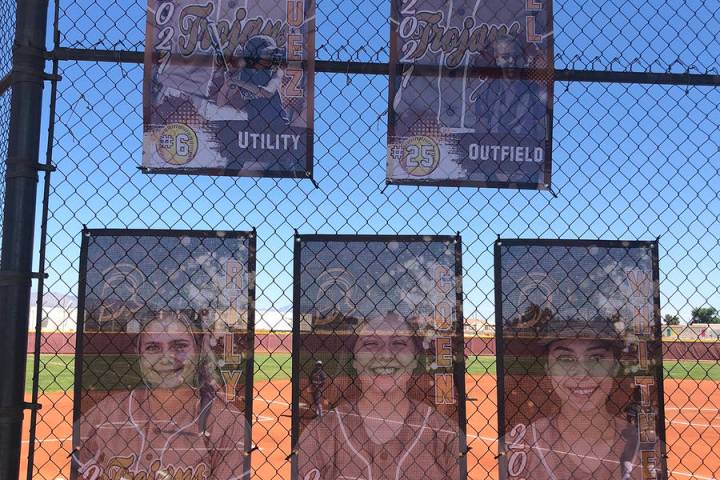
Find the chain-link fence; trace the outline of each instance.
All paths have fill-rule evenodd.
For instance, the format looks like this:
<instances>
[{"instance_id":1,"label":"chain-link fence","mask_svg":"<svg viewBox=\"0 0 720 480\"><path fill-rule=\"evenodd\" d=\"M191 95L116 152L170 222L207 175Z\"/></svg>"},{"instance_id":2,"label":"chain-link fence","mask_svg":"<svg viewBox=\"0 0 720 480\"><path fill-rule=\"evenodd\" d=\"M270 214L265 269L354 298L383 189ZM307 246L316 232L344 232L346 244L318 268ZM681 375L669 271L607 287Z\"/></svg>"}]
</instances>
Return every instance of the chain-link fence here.
<instances>
[{"instance_id":1,"label":"chain-link fence","mask_svg":"<svg viewBox=\"0 0 720 480\"><path fill-rule=\"evenodd\" d=\"M3 26L0 32L0 123L2 126L2 134L0 134L0 156L3 160L0 172L3 179L0 189L0 199L4 205L5 191L5 185L4 181L6 169L4 158L5 159L7 155L7 132L9 127L10 101L11 93L9 73L12 67L12 47L14 39L15 11L15 2L7 0L0 5L0 21Z\"/></svg>"},{"instance_id":2,"label":"chain-link fence","mask_svg":"<svg viewBox=\"0 0 720 480\"><path fill-rule=\"evenodd\" d=\"M44 205L48 221L41 264L48 276L41 293L42 334L29 359L39 362L37 426L22 439L34 453L32 465L25 465L28 478L70 478L80 246L83 228L221 230L257 231L255 338L251 478L289 479L291 462L293 259L295 234L462 235L462 271L466 366L467 476L478 479L498 477L498 416L494 329L495 303L493 248L497 238L658 240L660 305L663 318L665 420L668 474L672 478L720 479L720 328L714 328L720 303L718 264L720 229L720 88L720 6L716 2L602 1L556 1L554 7L555 69L553 128L553 191L385 185L390 2L317 1L317 66L315 84L314 181L291 179L148 175L138 169L142 155L142 56L146 9L144 2L61 0L57 8L55 56L61 77L51 106L53 171ZM12 17L10 6L2 9L0 19ZM2 56L0 73L10 64Z\"/></svg>"}]
</instances>

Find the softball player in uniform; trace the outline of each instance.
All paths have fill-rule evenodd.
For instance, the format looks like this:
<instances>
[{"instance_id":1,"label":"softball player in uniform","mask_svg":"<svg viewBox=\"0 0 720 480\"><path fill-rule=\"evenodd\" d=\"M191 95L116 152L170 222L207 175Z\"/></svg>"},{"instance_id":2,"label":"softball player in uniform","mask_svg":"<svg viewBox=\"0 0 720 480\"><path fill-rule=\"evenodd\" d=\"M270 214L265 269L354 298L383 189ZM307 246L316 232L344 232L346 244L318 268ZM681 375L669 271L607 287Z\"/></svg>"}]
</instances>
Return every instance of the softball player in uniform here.
<instances>
[{"instance_id":1,"label":"softball player in uniform","mask_svg":"<svg viewBox=\"0 0 720 480\"><path fill-rule=\"evenodd\" d=\"M575 453L572 446L568 447L569 439L562 439L568 432L557 425L557 418L539 420L531 424L527 432L529 448L527 467L523 474L528 478L543 480L577 480L590 478L600 480L624 480L641 478L641 470L639 466L639 446L635 429L620 419L614 419L603 440L595 444L592 453ZM628 452L628 446L632 447Z\"/></svg>"},{"instance_id":2,"label":"softball player in uniform","mask_svg":"<svg viewBox=\"0 0 720 480\"><path fill-rule=\"evenodd\" d=\"M158 105L171 99L180 99L191 102L197 106L211 98L212 91L217 89L213 77L218 67L213 52L214 44L204 51L197 35L192 37L196 42L188 46L193 50L190 54L182 50L179 42L184 22L198 22L198 16L207 11L206 7L191 0L158 0L150 4L150 21L154 32L153 47L156 54L162 55L163 61L155 60L155 76L152 80L153 92L159 97L152 103ZM220 19L221 9L215 9L206 20L209 31ZM185 41L191 43L189 34Z\"/></svg>"},{"instance_id":3,"label":"softball player in uniform","mask_svg":"<svg viewBox=\"0 0 720 480\"><path fill-rule=\"evenodd\" d=\"M243 54L244 67L233 74L229 74L225 82L218 92L217 105L222 106L230 104L247 111L249 126L254 131L262 131L269 128L281 129L289 123L288 113L283 105L280 94L284 72L280 67L284 53L283 49L278 48L274 39L264 35L258 35L248 39L244 47Z\"/></svg>"},{"instance_id":4,"label":"softball player in uniform","mask_svg":"<svg viewBox=\"0 0 720 480\"><path fill-rule=\"evenodd\" d=\"M385 316L372 319L359 328L353 350L353 366L358 375L355 382L360 391L358 400L342 402L324 416L313 419L303 430L299 438L297 455L298 477L303 480L350 480L457 479L459 475L459 442L457 425L429 405L410 399L408 394L421 350L413 328L397 314L389 313Z\"/></svg>"},{"instance_id":5,"label":"softball player in uniform","mask_svg":"<svg viewBox=\"0 0 720 480\"><path fill-rule=\"evenodd\" d=\"M322 361L318 360L310 376L312 388L313 405L315 409L316 416L320 417L324 415L322 402L324 389L325 389L325 384L327 380L327 376L324 371Z\"/></svg>"},{"instance_id":6,"label":"softball player in uniform","mask_svg":"<svg viewBox=\"0 0 720 480\"><path fill-rule=\"evenodd\" d=\"M79 477L88 480L113 478L158 479L185 478L195 480L218 479L238 479L243 477L245 431L244 416L219 396L209 381L203 353L201 336L194 333L191 324L180 315L163 315L150 321L140 333L138 342L140 371L147 388L137 388L129 392L113 392L80 418L73 458Z\"/></svg>"},{"instance_id":7,"label":"softball player in uniform","mask_svg":"<svg viewBox=\"0 0 720 480\"><path fill-rule=\"evenodd\" d=\"M499 135L498 139L502 140L505 135L512 134L523 137L540 138L544 136L544 126L541 121L545 114L545 101L539 84L531 81L506 78L498 78L486 83L479 89L475 109L478 124L476 128L480 131L495 135ZM526 68L523 47L516 38L509 36L498 36L493 46L495 64L499 69Z\"/></svg>"},{"instance_id":8,"label":"softball player in uniform","mask_svg":"<svg viewBox=\"0 0 720 480\"><path fill-rule=\"evenodd\" d=\"M611 322L600 319L596 321L550 319L554 337L541 340L546 346L546 373L552 385L554 397L559 402L556 413L534 421L521 434L522 438L512 438L513 443L526 446L527 467L515 476L543 480L577 480L591 478L598 480L623 480L641 477L637 426L627 417L614 414L608 410L608 403L618 389L621 366L619 361L623 345L622 341L609 339L617 335Z\"/></svg>"}]
</instances>

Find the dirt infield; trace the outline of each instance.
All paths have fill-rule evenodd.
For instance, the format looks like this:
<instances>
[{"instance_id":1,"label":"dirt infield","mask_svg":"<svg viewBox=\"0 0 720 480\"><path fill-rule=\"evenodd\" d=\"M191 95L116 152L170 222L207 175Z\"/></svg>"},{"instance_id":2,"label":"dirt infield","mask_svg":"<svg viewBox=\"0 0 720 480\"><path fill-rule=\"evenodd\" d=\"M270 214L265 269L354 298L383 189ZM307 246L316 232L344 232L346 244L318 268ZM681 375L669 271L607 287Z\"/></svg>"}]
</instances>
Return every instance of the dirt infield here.
<instances>
[{"instance_id":1,"label":"dirt infield","mask_svg":"<svg viewBox=\"0 0 720 480\"><path fill-rule=\"evenodd\" d=\"M666 421L670 478L681 480L692 478L703 480L720 478L720 452L713 448L720 443L720 387L717 382L686 380L666 380L664 384L666 399ZM290 478L290 463L287 457L290 452L290 413L291 386L289 381L257 382L255 386L253 440L258 448L252 454L253 478L268 480L273 479L282 480ZM497 478L497 432L495 377L491 375L475 376L467 375L466 379L468 424L467 429L468 445L471 449L468 454L468 479ZM38 425L33 478L56 480L69 479L69 456L71 448L72 394L60 392L41 396L43 421ZM28 418L23 429L23 450L22 479L26 473L28 438Z\"/></svg>"},{"instance_id":2,"label":"dirt infield","mask_svg":"<svg viewBox=\"0 0 720 480\"><path fill-rule=\"evenodd\" d=\"M663 342L663 359L668 360L698 360L717 361L720 357L720 342L714 341L691 341L673 340ZM290 353L292 346L292 336L288 333L276 333L256 332L254 342L254 351L264 353ZM42 334L41 343L41 353L62 354L71 354L75 353L76 337L75 332L53 332ZM465 351L470 355L495 356L495 337L465 337ZM122 350L121 346L128 341L118 343L118 334L105 334L107 338L107 345L112 346L110 350L97 347L100 352L108 353L112 350ZM35 334L31 332L28 339L28 353L34 353ZM103 344L100 334L94 334L93 344ZM127 334L119 334L121 336L129 338Z\"/></svg>"}]
</instances>

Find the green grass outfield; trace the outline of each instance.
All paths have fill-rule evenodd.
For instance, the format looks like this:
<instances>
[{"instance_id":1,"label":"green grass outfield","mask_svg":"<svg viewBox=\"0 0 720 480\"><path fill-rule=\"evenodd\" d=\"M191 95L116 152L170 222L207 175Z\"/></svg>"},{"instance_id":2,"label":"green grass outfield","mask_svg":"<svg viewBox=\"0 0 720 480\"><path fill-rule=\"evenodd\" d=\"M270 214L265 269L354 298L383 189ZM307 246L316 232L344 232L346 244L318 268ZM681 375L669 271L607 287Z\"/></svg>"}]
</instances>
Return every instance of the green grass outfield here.
<instances>
[{"instance_id":1,"label":"green grass outfield","mask_svg":"<svg viewBox=\"0 0 720 480\"><path fill-rule=\"evenodd\" d=\"M39 378L40 392L72 391L74 382L74 355L63 355L41 354L40 359L40 373ZM666 360L664 364L666 378L720 381L720 362L714 361ZM279 353L273 354L255 353L255 370L254 377L255 381L273 380L288 380L291 375L291 359L289 353ZM488 356L468 356L466 370L471 375L496 374L495 358ZM133 366L129 365L128 360L123 359L118 372L113 372L113 378L102 384L115 383L133 383L140 381ZM26 391L31 392L32 380L33 357L29 355L27 361L26 384ZM108 376L108 362L104 361L96 363L91 370Z\"/></svg>"}]
</instances>

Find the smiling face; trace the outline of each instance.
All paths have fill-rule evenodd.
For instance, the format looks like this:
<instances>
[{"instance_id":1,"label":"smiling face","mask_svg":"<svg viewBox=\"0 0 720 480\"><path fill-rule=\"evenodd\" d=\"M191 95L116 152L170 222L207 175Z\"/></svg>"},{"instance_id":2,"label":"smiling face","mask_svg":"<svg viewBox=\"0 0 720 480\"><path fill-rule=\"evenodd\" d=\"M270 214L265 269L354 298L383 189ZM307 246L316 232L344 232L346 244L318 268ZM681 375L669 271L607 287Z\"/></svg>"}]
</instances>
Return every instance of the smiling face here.
<instances>
[{"instance_id":1,"label":"smiling face","mask_svg":"<svg viewBox=\"0 0 720 480\"><path fill-rule=\"evenodd\" d=\"M619 364L611 346L607 342L591 340L575 339L566 339L553 342L548 348L547 371L556 393L564 406L569 406L581 412L585 412L604 408L607 399L611 393L615 383L614 377L618 374Z\"/></svg>"},{"instance_id":2,"label":"smiling face","mask_svg":"<svg viewBox=\"0 0 720 480\"><path fill-rule=\"evenodd\" d=\"M197 347L192 333L187 325L177 318L162 318L151 321L142 332L139 340L140 368L145 384L152 388L174 389L186 385L192 385L197 369Z\"/></svg>"},{"instance_id":3,"label":"smiling face","mask_svg":"<svg viewBox=\"0 0 720 480\"><path fill-rule=\"evenodd\" d=\"M413 336L413 331L399 315L390 313L384 316L373 318L365 323L358 332L358 337L353 350L353 366L358 374L362 391L367 392L374 390L384 394L391 391L396 390L407 392L412 374L418 364L417 357L418 353Z\"/></svg>"}]
</instances>

